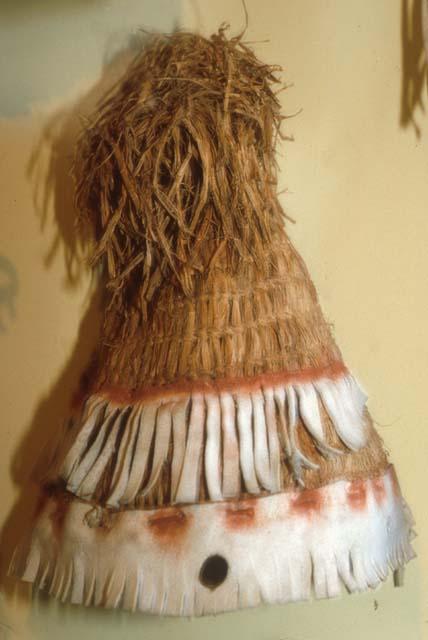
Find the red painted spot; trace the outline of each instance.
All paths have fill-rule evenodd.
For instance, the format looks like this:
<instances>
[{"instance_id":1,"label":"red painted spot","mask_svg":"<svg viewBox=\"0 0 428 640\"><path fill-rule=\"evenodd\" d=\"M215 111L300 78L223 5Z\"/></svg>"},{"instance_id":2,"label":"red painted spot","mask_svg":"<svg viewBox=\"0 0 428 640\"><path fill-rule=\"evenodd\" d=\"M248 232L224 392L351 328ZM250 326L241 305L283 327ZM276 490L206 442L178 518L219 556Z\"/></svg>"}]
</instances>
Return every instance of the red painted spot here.
<instances>
[{"instance_id":1,"label":"red painted spot","mask_svg":"<svg viewBox=\"0 0 428 640\"><path fill-rule=\"evenodd\" d=\"M163 508L158 510L160 511L149 518L148 523L149 530L158 542L170 545L174 545L180 543L186 535L191 520L191 516L186 514L181 510L177 508Z\"/></svg>"},{"instance_id":2,"label":"red painted spot","mask_svg":"<svg viewBox=\"0 0 428 640\"><path fill-rule=\"evenodd\" d=\"M302 516L310 516L320 511L324 502L324 498L321 491L317 489L305 489L298 493L291 501L290 508L292 513Z\"/></svg>"},{"instance_id":3,"label":"red painted spot","mask_svg":"<svg viewBox=\"0 0 428 640\"><path fill-rule=\"evenodd\" d=\"M225 508L226 527L236 530L250 528L255 525L256 517L256 511L254 506L241 506L238 504L237 506Z\"/></svg>"},{"instance_id":4,"label":"red painted spot","mask_svg":"<svg viewBox=\"0 0 428 640\"><path fill-rule=\"evenodd\" d=\"M352 510L362 510L365 508L367 500L367 487L365 479L358 479L351 482L347 489L347 500Z\"/></svg>"},{"instance_id":5,"label":"red painted spot","mask_svg":"<svg viewBox=\"0 0 428 640\"><path fill-rule=\"evenodd\" d=\"M386 494L385 486L383 477L372 478L371 484L372 483L373 492L377 503L380 504L385 500Z\"/></svg>"}]
</instances>

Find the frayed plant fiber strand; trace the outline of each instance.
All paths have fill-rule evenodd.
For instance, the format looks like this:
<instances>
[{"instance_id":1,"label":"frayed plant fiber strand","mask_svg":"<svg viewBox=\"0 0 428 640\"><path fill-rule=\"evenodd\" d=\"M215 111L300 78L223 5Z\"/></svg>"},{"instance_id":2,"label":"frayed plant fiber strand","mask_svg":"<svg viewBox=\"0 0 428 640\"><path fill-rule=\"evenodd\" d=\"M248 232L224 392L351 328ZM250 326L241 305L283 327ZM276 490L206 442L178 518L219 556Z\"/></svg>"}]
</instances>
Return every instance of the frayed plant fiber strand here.
<instances>
[{"instance_id":1,"label":"frayed plant fiber strand","mask_svg":"<svg viewBox=\"0 0 428 640\"><path fill-rule=\"evenodd\" d=\"M119 87L102 103L98 114L80 140L74 168L77 182L77 206L95 225L98 241L93 261L106 257L109 287L119 296L128 295L133 279L139 282L138 301L144 309L164 279L171 279L187 295L195 291L195 275L209 272L220 257L225 269L234 271L233 265L246 255L259 257L259 269L264 270L265 244L270 244L283 224L284 216L275 193L277 182L273 140L280 132L280 105L272 87L279 82L277 75L280 68L261 63L239 37L227 39L221 30L209 39L194 34L178 33L171 36L153 36L144 51L136 58Z\"/></svg>"}]
</instances>

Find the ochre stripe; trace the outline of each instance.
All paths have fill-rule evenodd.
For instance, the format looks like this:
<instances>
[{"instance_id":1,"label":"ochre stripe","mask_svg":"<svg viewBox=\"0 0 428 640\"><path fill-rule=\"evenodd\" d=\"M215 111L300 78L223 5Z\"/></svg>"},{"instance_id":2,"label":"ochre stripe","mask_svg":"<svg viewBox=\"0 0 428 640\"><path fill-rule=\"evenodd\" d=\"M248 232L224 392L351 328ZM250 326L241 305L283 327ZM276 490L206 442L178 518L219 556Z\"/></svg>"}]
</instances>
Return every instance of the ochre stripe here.
<instances>
[{"instance_id":1,"label":"ochre stripe","mask_svg":"<svg viewBox=\"0 0 428 640\"><path fill-rule=\"evenodd\" d=\"M176 399L196 393L219 393L224 392L235 393L239 392L244 393L252 392L264 388L293 383L311 382L322 378L335 379L349 372L343 363L338 361L322 368L310 368L298 371L292 371L269 373L249 378L227 378L211 380L184 380L172 384L159 386L147 386L133 391L119 386L107 387L98 390L96 394L120 405L128 405L143 401L154 401L172 397Z\"/></svg>"}]
</instances>

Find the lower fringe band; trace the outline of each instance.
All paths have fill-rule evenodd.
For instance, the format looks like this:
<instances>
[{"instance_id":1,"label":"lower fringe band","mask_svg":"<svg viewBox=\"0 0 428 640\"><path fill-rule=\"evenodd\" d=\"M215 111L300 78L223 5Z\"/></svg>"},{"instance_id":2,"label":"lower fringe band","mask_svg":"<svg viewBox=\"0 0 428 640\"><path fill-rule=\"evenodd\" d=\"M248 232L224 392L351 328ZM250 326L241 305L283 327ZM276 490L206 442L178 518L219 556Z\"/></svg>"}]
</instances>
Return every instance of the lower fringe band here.
<instances>
[{"instance_id":1,"label":"lower fringe band","mask_svg":"<svg viewBox=\"0 0 428 640\"><path fill-rule=\"evenodd\" d=\"M30 540L16 550L10 572L61 599L72 603L142 611L159 614L188 616L210 614L268 603L276 603L339 596L342 586L351 592L374 588L387 577L389 570L397 570L415 555L411 545L413 519L401 495L392 466L383 475L363 480L350 481L342 480L315 490L300 490L238 501L226 501L147 510L123 510L114 512L89 505L64 493L47 497L40 508Z\"/></svg>"}]
</instances>

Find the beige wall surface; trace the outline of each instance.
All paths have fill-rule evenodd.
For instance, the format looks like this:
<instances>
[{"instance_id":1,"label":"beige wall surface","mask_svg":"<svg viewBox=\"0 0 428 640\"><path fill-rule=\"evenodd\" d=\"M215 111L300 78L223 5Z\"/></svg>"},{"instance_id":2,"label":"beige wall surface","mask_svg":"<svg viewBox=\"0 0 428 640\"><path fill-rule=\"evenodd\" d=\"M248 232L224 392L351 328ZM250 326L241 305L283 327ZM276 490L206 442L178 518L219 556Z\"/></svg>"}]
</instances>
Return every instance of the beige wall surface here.
<instances>
[{"instance_id":1,"label":"beige wall surface","mask_svg":"<svg viewBox=\"0 0 428 640\"><path fill-rule=\"evenodd\" d=\"M405 8L416 16L421 0L373 0L246 0L250 23L246 35L261 59L284 66L284 80L295 85L280 95L285 113L302 112L285 123L285 131L296 139L280 148L282 201L289 215L298 222L288 228L308 265L346 361L369 392L369 405L399 473L402 488L417 520L416 559L407 567L404 588L394 588L390 581L374 592L335 600L270 607L195 620L168 619L60 605L41 595L31 598L29 588L6 579L0 595L0 639L141 638L148 640L244 637L248 640L428 639L428 510L426 506L428 445L427 411L428 381L427 301L428 297L428 142L427 93L418 28L403 30ZM3 565L33 505L34 489L28 485L30 470L65 415L74 385L96 338L99 315L89 273L79 260L80 246L73 225L72 191L67 171L80 120L123 67L137 41L138 28L161 31L187 27L209 35L223 20L231 23L234 34L246 24L241 0L3 0L0 4L0 400L0 521L3 525L0 546Z\"/></svg>"}]
</instances>

